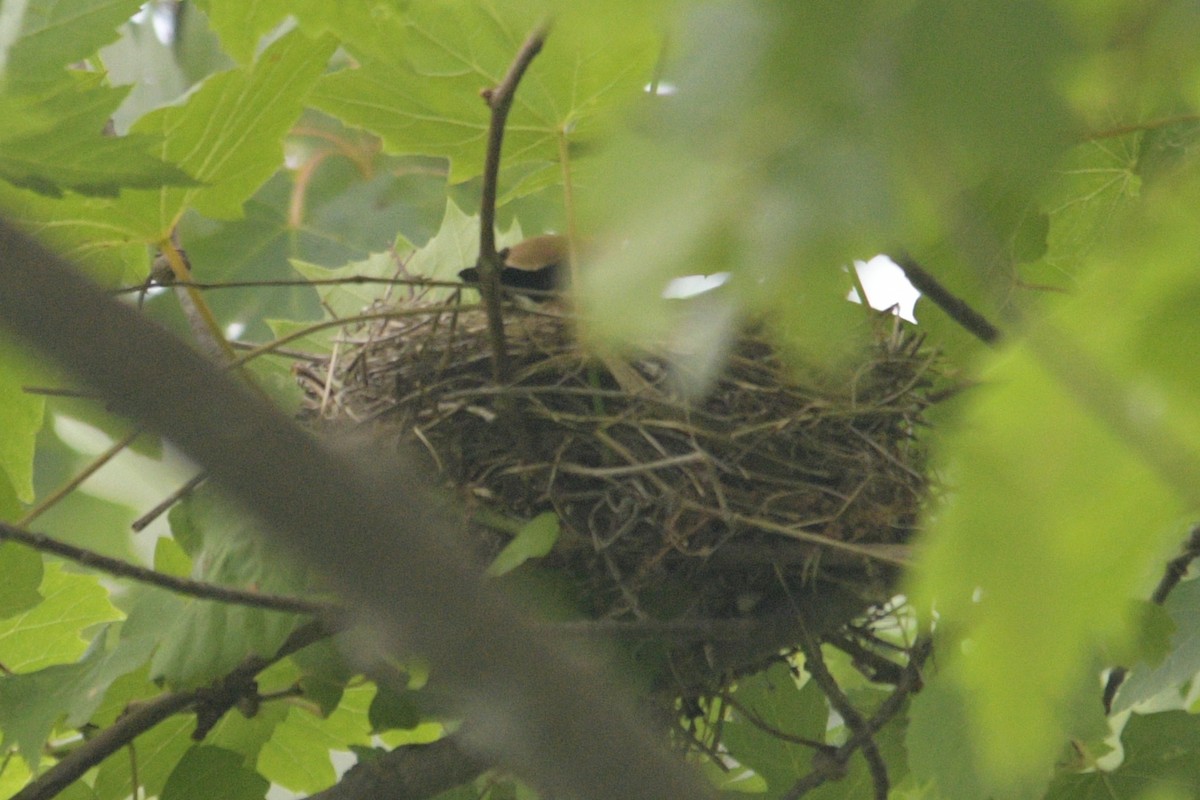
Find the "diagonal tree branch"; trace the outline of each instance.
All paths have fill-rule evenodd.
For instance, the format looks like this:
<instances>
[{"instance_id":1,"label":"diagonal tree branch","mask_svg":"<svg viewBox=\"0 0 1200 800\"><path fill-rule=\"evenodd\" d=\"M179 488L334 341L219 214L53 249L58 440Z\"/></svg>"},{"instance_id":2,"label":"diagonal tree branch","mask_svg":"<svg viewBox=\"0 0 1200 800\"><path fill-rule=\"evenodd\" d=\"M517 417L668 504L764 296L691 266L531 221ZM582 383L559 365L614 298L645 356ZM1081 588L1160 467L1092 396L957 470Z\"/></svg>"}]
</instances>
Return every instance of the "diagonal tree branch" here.
<instances>
[{"instance_id":1,"label":"diagonal tree branch","mask_svg":"<svg viewBox=\"0 0 1200 800\"><path fill-rule=\"evenodd\" d=\"M10 800L49 800L80 778L89 770L142 734L174 715L189 708L196 700L196 691L166 693L150 701L131 708L125 715L64 758L13 796Z\"/></svg>"},{"instance_id":2,"label":"diagonal tree branch","mask_svg":"<svg viewBox=\"0 0 1200 800\"><path fill-rule=\"evenodd\" d=\"M345 447L337 452L321 444L251 389L83 278L70 265L6 223L0 221L0 324L81 378L119 411L172 439L226 491L262 518L269 531L304 561L326 573L332 585L355 606L380 648L400 658L415 651L425 654L458 705L450 712L488 721L470 730L463 744L480 757L502 763L551 794L597 800L711 796L711 789L675 757L667 754L620 689L590 663L536 636L496 587L485 584L457 539L463 517L435 495L415 463L375 449Z\"/></svg>"},{"instance_id":3,"label":"diagonal tree branch","mask_svg":"<svg viewBox=\"0 0 1200 800\"><path fill-rule=\"evenodd\" d=\"M909 281L916 289L926 296L961 326L986 344L996 345L1001 337L1001 332L990 321L961 298L951 292L936 278L911 257L906 254L900 254L895 257L895 263L901 267Z\"/></svg>"},{"instance_id":4,"label":"diagonal tree branch","mask_svg":"<svg viewBox=\"0 0 1200 800\"><path fill-rule=\"evenodd\" d=\"M144 733L176 714L194 707L201 721L193 738L202 739L216 722L240 697L222 697L220 689L226 687L253 687L252 678L266 668L311 644L336 632L336 628L313 622L296 629L271 658L252 657L225 676L208 688L191 691L168 692L149 701L131 704L124 714L110 726L88 740L13 796L12 800L50 800L91 769Z\"/></svg>"}]
</instances>

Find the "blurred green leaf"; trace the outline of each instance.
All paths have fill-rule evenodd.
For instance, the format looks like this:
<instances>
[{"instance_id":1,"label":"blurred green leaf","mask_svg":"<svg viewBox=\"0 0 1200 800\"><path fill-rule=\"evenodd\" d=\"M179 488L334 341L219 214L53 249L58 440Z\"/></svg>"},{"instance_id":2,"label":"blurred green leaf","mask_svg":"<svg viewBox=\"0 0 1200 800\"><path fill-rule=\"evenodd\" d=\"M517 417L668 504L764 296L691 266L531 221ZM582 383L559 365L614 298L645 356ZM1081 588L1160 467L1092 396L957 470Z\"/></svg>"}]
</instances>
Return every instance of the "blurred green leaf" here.
<instances>
[{"instance_id":1,"label":"blurred green leaf","mask_svg":"<svg viewBox=\"0 0 1200 800\"><path fill-rule=\"evenodd\" d=\"M1058 286L1071 286L1097 246L1106 241L1114 231L1112 224L1140 195L1142 180L1136 173L1136 152L1130 139L1126 138L1084 143L1071 149L1059 165L1060 178L1048 187L1044 203L1051 223L1045 265L1032 279Z\"/></svg>"},{"instance_id":2,"label":"blurred green leaf","mask_svg":"<svg viewBox=\"0 0 1200 800\"><path fill-rule=\"evenodd\" d=\"M306 695L317 702L323 714L327 716L338 706L343 690L353 674L353 670L347 663L345 654L346 648L338 644L339 639L327 639L313 644L292 655L291 659L301 670L300 682L305 689ZM309 694L310 688L315 690Z\"/></svg>"},{"instance_id":3,"label":"blurred green leaf","mask_svg":"<svg viewBox=\"0 0 1200 800\"><path fill-rule=\"evenodd\" d=\"M144 282L149 271L150 261L142 221L135 216L129 216L125 207L111 199L82 197L70 194L56 200L0 181L0 203L6 218L60 253L73 260L95 281L106 286Z\"/></svg>"},{"instance_id":4,"label":"blurred green leaf","mask_svg":"<svg viewBox=\"0 0 1200 800\"><path fill-rule=\"evenodd\" d=\"M141 0L79 0L69 3L62 3L55 0L31 0L25 5L19 32L7 55L7 77L9 81L24 84L58 80L67 64L91 57L99 47L117 38L116 29L136 12L141 5Z\"/></svg>"},{"instance_id":5,"label":"blurred green leaf","mask_svg":"<svg viewBox=\"0 0 1200 800\"><path fill-rule=\"evenodd\" d=\"M125 96L125 91L109 89L101 85L105 77L99 73L77 73L56 83L41 94L25 98L30 108L24 112L41 115L43 122L36 131L26 132L27 123L19 123L14 130L0 124L0 141L4 146L0 159L0 177L15 185L57 198L67 189L84 194L114 196L124 187L155 189L161 186L195 186L196 182L179 168L152 155L151 150L160 145L160 138L144 134L104 135L105 126Z\"/></svg>"},{"instance_id":6,"label":"blurred green leaf","mask_svg":"<svg viewBox=\"0 0 1200 800\"><path fill-rule=\"evenodd\" d=\"M285 703L264 703L257 708L253 716L247 717L241 713L229 713L222 717L204 741L209 744L235 752L242 756L244 763L252 765L256 763L259 755L274 734L277 727L286 717L288 710Z\"/></svg>"},{"instance_id":7,"label":"blurred green leaf","mask_svg":"<svg viewBox=\"0 0 1200 800\"><path fill-rule=\"evenodd\" d=\"M167 537L160 537L155 543L154 570L178 577L185 577L189 575L192 569L192 561L176 539Z\"/></svg>"},{"instance_id":8,"label":"blurred green leaf","mask_svg":"<svg viewBox=\"0 0 1200 800\"><path fill-rule=\"evenodd\" d=\"M150 153L151 148L160 144L160 138L144 135L110 136L103 131L127 92L106 86L103 72L67 72L67 64L93 57L97 48L118 38L117 29L141 4L127 0L85 0L71 4L35 0L24 7L23 18L7 20L21 25L8 55L6 93L0 103L10 107L0 118L0 141L4 144L0 158L0 176L12 183L60 198L64 189L113 196L122 187L156 188L163 185L193 185L195 181L175 166Z\"/></svg>"},{"instance_id":9,"label":"blurred green leaf","mask_svg":"<svg viewBox=\"0 0 1200 800\"><path fill-rule=\"evenodd\" d=\"M1166 601L1165 609L1174 623L1169 650L1159 661L1133 665L1128 677L1121 687L1113 706L1113 711L1121 711L1168 691L1181 692L1187 683L1200 674L1200 628L1195 623L1200 617L1200 580L1189 580L1178 585Z\"/></svg>"},{"instance_id":10,"label":"blurred green leaf","mask_svg":"<svg viewBox=\"0 0 1200 800\"><path fill-rule=\"evenodd\" d=\"M557 515L551 511L537 516L524 525L512 540L505 546L488 567L487 574L494 577L505 575L531 559L541 558L551 552L560 535L561 527Z\"/></svg>"},{"instance_id":11,"label":"blurred green leaf","mask_svg":"<svg viewBox=\"0 0 1200 800\"><path fill-rule=\"evenodd\" d=\"M376 253L363 260L332 268L296 261L291 264L302 276L315 281L346 280L344 284L315 287L324 307L336 317L352 317L365 312L378 302L410 291L407 287L390 285L386 283L353 283L355 277L392 278L406 275L443 280L457 280L458 271L473 264L477 258L479 237L479 218L465 214L452 202L447 202L439 231L423 246L413 251L411 245L401 237L395 244L395 252ZM523 238L518 227L497 234L498 247L510 245ZM449 295L452 290L436 289L416 290L421 296L434 298ZM283 327L279 326L276 332L283 332Z\"/></svg>"},{"instance_id":12,"label":"blurred green leaf","mask_svg":"<svg viewBox=\"0 0 1200 800\"><path fill-rule=\"evenodd\" d=\"M149 657L151 642L141 642L139 647L122 647L106 653L107 634L102 631L93 641L83 659L76 663L52 666L30 673L9 676L0 683L0 729L4 730L5 744L15 745L32 768L37 768L43 746L55 725L64 719L67 728L76 728L88 721L101 703L110 685L118 678L137 669Z\"/></svg>"},{"instance_id":13,"label":"blurred green leaf","mask_svg":"<svg viewBox=\"0 0 1200 800\"><path fill-rule=\"evenodd\" d=\"M1162 606L1146 601L1141 601L1134 604L1134 609L1130 614L1137 635L1136 655L1131 657L1120 654L1121 663L1127 663L1137 657L1151 667L1159 667L1172 651L1171 641L1177 632L1177 625L1172 619L1169 611Z\"/></svg>"},{"instance_id":14,"label":"blurred green leaf","mask_svg":"<svg viewBox=\"0 0 1200 800\"><path fill-rule=\"evenodd\" d=\"M177 42L162 42L155 29L156 17L162 12L152 10L128 20L120 29L120 38L99 51L98 58L106 71L110 85L123 88L126 93L120 105L111 115L113 130L118 133L127 132L133 121L153 109L177 99L186 91L191 82L181 66L178 57L180 48Z\"/></svg>"},{"instance_id":15,"label":"blurred green leaf","mask_svg":"<svg viewBox=\"0 0 1200 800\"><path fill-rule=\"evenodd\" d=\"M266 281L294 280L297 276L288 262L293 259L333 269L394 247L398 240L426 241L433 233L445 207L445 168L413 159L403 160L380 155L374 138L347 131L320 114L307 114L288 143L289 158L299 163L293 168L279 170L245 205L245 219L227 221L206 219L194 213L184 216L179 231L194 268L209 282ZM244 325L243 339L261 339L269 334L264 318L299 320L319 318L320 312L313 290L294 286L249 286L210 291L205 295L219 321ZM395 252L400 257L406 255L402 247Z\"/></svg>"},{"instance_id":16,"label":"blurred green leaf","mask_svg":"<svg viewBox=\"0 0 1200 800\"><path fill-rule=\"evenodd\" d=\"M134 792L134 776L137 784L147 796L160 796L167 780L187 751L195 746L190 734L195 730L195 719L184 716L176 716L164 721L136 738L132 745L138 754L136 765L128 758L109 758L100 764L94 787L99 800L124 800ZM130 770L132 766L136 766L136 772Z\"/></svg>"},{"instance_id":17,"label":"blurred green leaf","mask_svg":"<svg viewBox=\"0 0 1200 800\"><path fill-rule=\"evenodd\" d=\"M261 38L279 25L291 10L292 4L283 0L270 0L266 2L245 3L216 0L199 0L198 4L206 13L214 31L219 35L225 51L240 63L245 64L252 61Z\"/></svg>"},{"instance_id":18,"label":"blurred green leaf","mask_svg":"<svg viewBox=\"0 0 1200 800\"><path fill-rule=\"evenodd\" d=\"M352 262L334 269L328 269L300 261L293 261L292 266L301 275L309 280L326 282L341 280L345 283L314 286L323 306L335 317L354 317L369 311L375 302L383 300L397 292L405 292L407 288L390 285L384 281L400 277L404 267L393 253L384 252L373 254L363 261ZM382 281L355 283L355 278L376 278Z\"/></svg>"},{"instance_id":19,"label":"blurred green leaf","mask_svg":"<svg viewBox=\"0 0 1200 800\"><path fill-rule=\"evenodd\" d=\"M1183 509L1158 478L1113 432L1056 385L1055 379L1019 350L1003 356L987 377L992 386L977 398L973 414L946 444L955 459L944 471L955 491L925 537L917 590L924 603L934 599L950 630L965 624L971 645L959 658L969 714L980 738L986 778L1043 775L1063 734L1063 697L1084 680L1090 646L1129 636L1126 599L1144 584L1148 571L1167 553L1165 537Z\"/></svg>"},{"instance_id":20,"label":"blurred green leaf","mask_svg":"<svg viewBox=\"0 0 1200 800\"><path fill-rule=\"evenodd\" d=\"M162 678L175 687L192 687L204 684L228 672L250 655L268 656L273 654L295 627L297 616L248 606L187 598L168 630L163 631L162 640L151 664L151 676ZM199 536L204 544L193 557L196 568L192 577L206 582L270 594L297 594L304 589L304 574L279 553L268 549L247 513L218 498L215 490L206 485L196 490L180 504L181 511L172 511L172 523L186 525L185 538Z\"/></svg>"},{"instance_id":21,"label":"blurred green leaf","mask_svg":"<svg viewBox=\"0 0 1200 800\"><path fill-rule=\"evenodd\" d=\"M402 10L382 4L322 18L321 23L336 31L347 43L356 65L324 78L313 93L313 104L341 119L379 134L391 153L435 155L449 159L451 180L458 183L481 172L489 112L479 95L481 88L497 86L525 38L553 9L561 13L553 35L522 81L505 134L506 168L525 163L558 163L563 142L592 139L605 118L601 112L636 96L648 79L658 43L655 7L635 6L639 11L622 15L617 6L593 10L582 4L558 7L542 2L490 2L412 3Z\"/></svg>"},{"instance_id":22,"label":"blurred green leaf","mask_svg":"<svg viewBox=\"0 0 1200 800\"><path fill-rule=\"evenodd\" d=\"M391 729L411 729L417 726L421 720L420 711L406 692L395 692L389 687L383 684L378 690L371 703L368 716L372 730L376 732Z\"/></svg>"},{"instance_id":23,"label":"blurred green leaf","mask_svg":"<svg viewBox=\"0 0 1200 800\"><path fill-rule=\"evenodd\" d=\"M1197 367L1189 345L1200 334L1194 315L1185 311L1196 294L1195 222L1186 210L1196 200L1197 182L1185 174L1163 184L1092 253L1089 278L1076 299L1060 306L1054 325L1034 330L1031 349L1017 348L999 358L969 420L945 442L953 457L944 474L955 488L949 504L932 524L918 590L924 598L934 598L947 626L963 625L971 646L958 661L987 765L997 775L1031 774L1035 764L1046 764L1063 731L1062 699L1080 685L1093 662L1092 649L1102 645L1126 653L1135 641L1126 599L1142 593L1175 547L1184 515L1200 501L1200 489L1191 477L1200 471L1200 416L1197 412ZM1097 309L1105 309L1104 325L1096 325Z\"/></svg>"},{"instance_id":24,"label":"blurred green leaf","mask_svg":"<svg viewBox=\"0 0 1200 800\"><path fill-rule=\"evenodd\" d=\"M917 781L937 787L941 797L953 797L957 800L986 800L990 794L977 772L972 742L975 735L969 723L960 689L951 682L943 680L932 680L912 701L909 713L909 724L905 740L908 753L908 762Z\"/></svg>"}]
</instances>

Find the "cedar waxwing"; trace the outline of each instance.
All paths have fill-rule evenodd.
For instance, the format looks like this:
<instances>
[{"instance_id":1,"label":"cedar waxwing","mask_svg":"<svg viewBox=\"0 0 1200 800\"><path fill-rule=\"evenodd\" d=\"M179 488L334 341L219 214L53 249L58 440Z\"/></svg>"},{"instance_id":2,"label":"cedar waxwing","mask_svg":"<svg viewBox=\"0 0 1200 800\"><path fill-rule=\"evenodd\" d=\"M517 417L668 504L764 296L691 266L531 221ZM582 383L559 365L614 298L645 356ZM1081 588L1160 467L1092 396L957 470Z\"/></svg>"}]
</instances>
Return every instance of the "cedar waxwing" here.
<instances>
[{"instance_id":1,"label":"cedar waxwing","mask_svg":"<svg viewBox=\"0 0 1200 800\"><path fill-rule=\"evenodd\" d=\"M549 291L563 288L569 282L569 243L567 237L560 235L541 235L528 238L499 252L505 265L500 276L500 285L519 290ZM467 283L478 283L479 279L477 268L471 267L458 272L459 279ZM548 298L533 297L540 302Z\"/></svg>"}]
</instances>

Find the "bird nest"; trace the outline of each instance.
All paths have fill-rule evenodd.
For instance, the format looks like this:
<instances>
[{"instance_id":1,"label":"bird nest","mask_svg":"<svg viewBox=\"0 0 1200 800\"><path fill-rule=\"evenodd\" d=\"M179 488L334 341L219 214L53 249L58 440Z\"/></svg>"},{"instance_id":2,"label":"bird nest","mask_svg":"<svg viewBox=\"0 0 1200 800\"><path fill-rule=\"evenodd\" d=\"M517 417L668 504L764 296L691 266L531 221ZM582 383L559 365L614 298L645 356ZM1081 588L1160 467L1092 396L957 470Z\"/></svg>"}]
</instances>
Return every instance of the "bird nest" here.
<instances>
[{"instance_id":1,"label":"bird nest","mask_svg":"<svg viewBox=\"0 0 1200 800\"><path fill-rule=\"evenodd\" d=\"M573 606L593 627L636 638L638 656L657 664L660 687L685 696L711 692L736 675L756 670L798 642L798 627L863 651L864 613L889 599L926 491L923 446L916 435L929 395L931 358L916 338L892 331L879 337L844 389L833 393L799 385L775 349L757 331L745 330L733 344L726 365L703 398L684 398L674 388L670 353L648 353L622 359L619 370L580 351L566 319L514 309L506 327L511 379L499 386L492 379L487 321L479 309L414 302L403 306L401 315L346 330L337 360L308 372L309 415L370 425L375 437L390 437L428 455L429 464L475 508L474 543L487 560L513 535L488 520L528 519L552 511L562 530L550 554L523 568L567 577Z\"/></svg>"}]
</instances>

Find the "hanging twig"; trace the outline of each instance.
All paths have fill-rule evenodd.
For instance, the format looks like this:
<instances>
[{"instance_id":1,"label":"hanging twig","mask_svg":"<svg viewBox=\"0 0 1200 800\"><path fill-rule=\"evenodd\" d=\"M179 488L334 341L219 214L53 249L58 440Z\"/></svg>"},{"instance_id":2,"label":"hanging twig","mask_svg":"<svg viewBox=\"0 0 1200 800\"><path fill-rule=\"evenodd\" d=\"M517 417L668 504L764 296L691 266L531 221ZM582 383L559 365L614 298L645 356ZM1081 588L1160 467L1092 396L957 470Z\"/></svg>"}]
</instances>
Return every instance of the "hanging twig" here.
<instances>
[{"instance_id":1,"label":"hanging twig","mask_svg":"<svg viewBox=\"0 0 1200 800\"><path fill-rule=\"evenodd\" d=\"M501 307L500 275L504 265L495 244L495 213L500 159L506 120L518 85L527 68L542 48L549 26L544 23L529 34L501 82L495 87L482 90L481 95L491 110L491 114L483 177L480 216L481 221L480 250L477 266L480 279L480 288L487 313L492 350L493 379L497 383L503 382L508 374L507 354Z\"/></svg>"}]
</instances>

